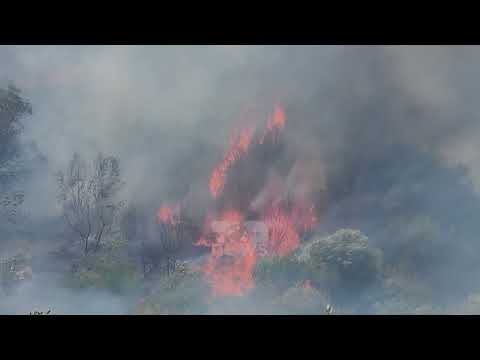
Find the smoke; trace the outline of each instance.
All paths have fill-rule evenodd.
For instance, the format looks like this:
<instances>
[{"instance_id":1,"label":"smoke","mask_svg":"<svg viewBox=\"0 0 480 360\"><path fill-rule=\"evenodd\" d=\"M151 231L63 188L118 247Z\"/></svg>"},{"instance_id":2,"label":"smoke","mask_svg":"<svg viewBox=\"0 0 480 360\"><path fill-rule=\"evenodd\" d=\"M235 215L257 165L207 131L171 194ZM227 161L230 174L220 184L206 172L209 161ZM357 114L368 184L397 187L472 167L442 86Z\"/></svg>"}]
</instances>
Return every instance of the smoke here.
<instances>
[{"instance_id":1,"label":"smoke","mask_svg":"<svg viewBox=\"0 0 480 360\"><path fill-rule=\"evenodd\" d=\"M78 290L72 290L62 286L61 280L54 274L45 273L39 275L31 282L27 282L22 284L16 288L14 293L7 296L2 296L2 300L0 303L0 314L9 315L7 314L26 315L34 311L46 312L50 310L52 314L59 315L119 315L128 313L131 307L131 303L124 296L116 295L106 291L86 289Z\"/></svg>"},{"instance_id":2,"label":"smoke","mask_svg":"<svg viewBox=\"0 0 480 360\"><path fill-rule=\"evenodd\" d=\"M298 159L285 176L294 189L300 178L307 179L318 208L323 210L319 231L357 225L393 258L398 255L397 248L382 233L371 230L384 219L369 207L359 210L371 193L392 196L407 182L432 185L439 193L450 192L446 178L430 174L401 177L411 169L431 162L448 169L463 165L476 189L480 191L480 160L476 147L480 124L477 119L479 84L476 68L480 55L477 47L323 46L1 46L0 51L0 82L12 81L33 105L33 116L26 120L24 143L34 142L47 161L27 185L25 204L32 216L39 219L56 217L60 213L56 203L54 173L64 168L74 151L92 157L99 151L119 157L126 184L123 195L126 200L154 207L165 201L177 201L189 196L193 199L201 188L207 189L208 176L223 150L230 131L243 122L250 121L261 125L274 103L284 104L287 120L285 132L287 148L282 159ZM412 201L429 211L438 206L435 193L426 188L424 198L416 197ZM460 199L453 194L439 211L439 218L449 218ZM443 274L443 266L431 267L433 274ZM192 200L192 204L203 204L208 200L202 198ZM455 225L461 227L464 221L460 218ZM73 298L65 295L65 304Z\"/></svg>"}]
</instances>

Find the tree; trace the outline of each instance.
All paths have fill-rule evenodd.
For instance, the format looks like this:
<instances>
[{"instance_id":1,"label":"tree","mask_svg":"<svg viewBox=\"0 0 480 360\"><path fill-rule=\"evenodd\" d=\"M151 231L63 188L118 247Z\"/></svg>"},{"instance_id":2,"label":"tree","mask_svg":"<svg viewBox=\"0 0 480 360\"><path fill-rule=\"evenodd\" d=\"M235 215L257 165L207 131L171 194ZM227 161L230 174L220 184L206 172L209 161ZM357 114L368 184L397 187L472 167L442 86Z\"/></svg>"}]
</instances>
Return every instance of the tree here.
<instances>
[{"instance_id":1,"label":"tree","mask_svg":"<svg viewBox=\"0 0 480 360\"><path fill-rule=\"evenodd\" d=\"M380 250L371 247L368 242L368 238L359 231L347 229L342 229L327 237L314 240L301 249L298 256L300 260L306 262L310 269L312 282L321 287L327 288L332 294L337 296L348 295L347 298L354 294L358 295L370 286L376 284L381 279L382 271L382 254Z\"/></svg>"},{"instance_id":2,"label":"tree","mask_svg":"<svg viewBox=\"0 0 480 360\"><path fill-rule=\"evenodd\" d=\"M0 89L0 166L2 169L1 176L4 178L12 175L7 166L9 161L13 160L18 153L18 144L19 136L23 129L23 125L21 121L26 115L31 115L32 111L31 105L25 100L21 96L20 90L10 85L7 89Z\"/></svg>"},{"instance_id":3,"label":"tree","mask_svg":"<svg viewBox=\"0 0 480 360\"><path fill-rule=\"evenodd\" d=\"M257 263L255 267L254 274L256 284L259 285L273 286L277 290L281 292L293 286L297 283L308 278L308 268L304 263L300 261L292 254L282 257L269 257L261 258Z\"/></svg>"},{"instance_id":4,"label":"tree","mask_svg":"<svg viewBox=\"0 0 480 360\"><path fill-rule=\"evenodd\" d=\"M142 264L144 271L144 275L148 276L151 271L158 269L169 277L176 272L179 259L187 244L187 240L191 240L188 236L188 227L184 220L179 215L178 222L171 223L159 221L154 225L153 232L153 238L146 241L142 238L141 247L141 254Z\"/></svg>"},{"instance_id":5,"label":"tree","mask_svg":"<svg viewBox=\"0 0 480 360\"><path fill-rule=\"evenodd\" d=\"M139 231L140 225L140 219L139 214L137 208L133 203L129 203L122 214L120 222L120 227L123 239L124 239L128 242L135 240Z\"/></svg>"},{"instance_id":6,"label":"tree","mask_svg":"<svg viewBox=\"0 0 480 360\"><path fill-rule=\"evenodd\" d=\"M279 298L275 300L276 305L280 305L280 312L288 314L324 314L327 309L331 310L327 298L323 293L307 284L310 282L304 282L288 288Z\"/></svg>"},{"instance_id":7,"label":"tree","mask_svg":"<svg viewBox=\"0 0 480 360\"><path fill-rule=\"evenodd\" d=\"M117 201L116 197L119 189L124 184L120 177L119 162L115 157L105 157L100 153L90 165L77 154L74 154L66 172L58 172L57 177L59 193L58 199L62 206L63 216L68 226L77 236L83 246L83 252L85 256L91 251L95 252L99 250L103 239L111 235L118 222L119 212L123 205L123 201Z\"/></svg>"},{"instance_id":8,"label":"tree","mask_svg":"<svg viewBox=\"0 0 480 360\"><path fill-rule=\"evenodd\" d=\"M31 104L22 98L19 90L13 86L10 86L6 89L0 89L0 217L9 221L13 221L17 216L19 207L23 202L23 192L19 191L7 191L6 189L19 175L21 171L19 156L19 136L23 128L21 120L26 116L32 113Z\"/></svg>"},{"instance_id":9,"label":"tree","mask_svg":"<svg viewBox=\"0 0 480 360\"><path fill-rule=\"evenodd\" d=\"M171 273L174 273L177 265L178 256L182 246L182 241L184 240L183 223L173 224L159 223L160 237L160 243L163 255L164 255L165 269L167 276L170 276Z\"/></svg>"},{"instance_id":10,"label":"tree","mask_svg":"<svg viewBox=\"0 0 480 360\"><path fill-rule=\"evenodd\" d=\"M23 202L24 198L24 194L21 192L15 192L11 193L7 192L0 193L0 216L10 222L14 222L17 217L19 209Z\"/></svg>"}]
</instances>

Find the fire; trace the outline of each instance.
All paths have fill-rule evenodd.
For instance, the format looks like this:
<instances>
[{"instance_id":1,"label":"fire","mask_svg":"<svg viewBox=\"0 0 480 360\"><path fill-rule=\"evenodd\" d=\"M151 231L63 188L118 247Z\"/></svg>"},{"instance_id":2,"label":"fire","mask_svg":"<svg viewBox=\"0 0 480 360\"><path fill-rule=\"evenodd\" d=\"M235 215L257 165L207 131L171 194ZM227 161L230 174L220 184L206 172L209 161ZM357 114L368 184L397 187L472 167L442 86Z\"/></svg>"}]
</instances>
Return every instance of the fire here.
<instances>
[{"instance_id":1,"label":"fire","mask_svg":"<svg viewBox=\"0 0 480 360\"><path fill-rule=\"evenodd\" d=\"M223 189L225 182L225 171L226 171L225 167L222 163L213 170L211 176L209 184L210 186L210 191L213 197L216 198L218 197Z\"/></svg>"},{"instance_id":2,"label":"fire","mask_svg":"<svg viewBox=\"0 0 480 360\"><path fill-rule=\"evenodd\" d=\"M271 118L269 120L267 124L267 128L271 131L276 128L277 129L282 129L284 128L286 119L284 110L282 106L278 105L277 104L274 108L273 114Z\"/></svg>"},{"instance_id":3,"label":"fire","mask_svg":"<svg viewBox=\"0 0 480 360\"><path fill-rule=\"evenodd\" d=\"M312 230L314 228L318 221L314 205L302 204L297 204L293 207L292 214L292 218L297 227L302 231L305 232Z\"/></svg>"},{"instance_id":4,"label":"fire","mask_svg":"<svg viewBox=\"0 0 480 360\"><path fill-rule=\"evenodd\" d=\"M239 131L238 135L234 134L231 139L230 146L224 155L222 160L212 171L209 184L211 194L215 199L221 194L225 185L227 170L247 152L251 142L253 134L253 130L250 128L246 128Z\"/></svg>"},{"instance_id":5,"label":"fire","mask_svg":"<svg viewBox=\"0 0 480 360\"><path fill-rule=\"evenodd\" d=\"M209 182L210 192L213 198L218 198L225 186L227 172L243 155L247 153L249 148L253 141L254 129L250 127L247 127L232 135L230 145L224 155L223 159L216 165L212 171ZM266 130L262 136L257 141L262 145L267 135L272 134L275 139L279 131L283 130L286 120L285 112L281 105L274 105L274 111L267 121Z\"/></svg>"},{"instance_id":6,"label":"fire","mask_svg":"<svg viewBox=\"0 0 480 360\"><path fill-rule=\"evenodd\" d=\"M270 134L272 134L273 138L276 139L279 131L283 130L285 125L286 119L285 113L283 107L280 105L275 105L274 110L272 114L267 121L266 130L262 136L259 141L260 145L264 143L266 137Z\"/></svg>"},{"instance_id":7,"label":"fire","mask_svg":"<svg viewBox=\"0 0 480 360\"><path fill-rule=\"evenodd\" d=\"M269 235L266 250L268 256L279 256L281 257L289 254L296 249L300 242L300 239L291 216L287 214L279 207L275 207L269 210L268 210L263 220L267 227Z\"/></svg>"},{"instance_id":8,"label":"fire","mask_svg":"<svg viewBox=\"0 0 480 360\"><path fill-rule=\"evenodd\" d=\"M212 239L202 238L196 244L211 247L211 253L203 267L201 269L207 281L212 285L212 296L239 296L244 294L248 290L254 287L253 270L256 260L255 248L246 229L243 224L243 217L239 212L232 210L223 213L219 218L225 226L222 228L217 227L215 236Z\"/></svg>"},{"instance_id":9,"label":"fire","mask_svg":"<svg viewBox=\"0 0 480 360\"><path fill-rule=\"evenodd\" d=\"M220 217L220 220L226 222L237 224L241 223L242 222L244 217L243 216L239 211L232 209L223 212Z\"/></svg>"},{"instance_id":10,"label":"fire","mask_svg":"<svg viewBox=\"0 0 480 360\"><path fill-rule=\"evenodd\" d=\"M300 210L304 209L299 205L289 211L285 210L286 204L276 200L265 211L261 220L268 230L268 237L260 243L256 243L253 236L246 227L244 221L245 217L242 213L234 209L224 211L216 217L208 216L205 231L209 236L202 236L195 245L210 247L210 254L205 264L200 269L207 281L211 284L213 296L237 296L242 295L248 290L254 287L253 271L257 258L264 256L277 256L282 257L292 253L298 246L300 242L300 234L312 227L316 219L313 206L305 213Z\"/></svg>"},{"instance_id":11,"label":"fire","mask_svg":"<svg viewBox=\"0 0 480 360\"><path fill-rule=\"evenodd\" d=\"M293 252L298 246L300 242L300 236L301 234L313 229L317 222L317 219L314 206L297 200L292 205L287 202L283 202L278 199L271 200L270 205L264 213L262 220L267 227L269 233L265 256L285 256Z\"/></svg>"},{"instance_id":12,"label":"fire","mask_svg":"<svg viewBox=\"0 0 480 360\"><path fill-rule=\"evenodd\" d=\"M164 205L166 206L161 206L157 211L157 222L159 223L163 223L172 225L176 224L177 220L177 218L175 215L175 211L172 207L168 206Z\"/></svg>"},{"instance_id":13,"label":"fire","mask_svg":"<svg viewBox=\"0 0 480 360\"><path fill-rule=\"evenodd\" d=\"M212 296L239 296L244 294L255 286L253 273L257 258L264 256L277 256L282 257L290 254L299 246L301 237L304 233L313 229L317 222L315 207L307 200L308 196L295 194L293 201L285 201L283 195L287 193L287 187L284 179L277 175L272 175L254 200L249 200L249 210L230 208L217 213L209 211L205 219L204 227L195 245L208 247L210 252L204 264L198 269L211 286ZM239 160L246 156L252 145L263 145L266 138L277 140L280 131L284 130L286 119L282 105L276 105L267 120L265 129L256 134L254 128L246 127L232 134L228 147L221 160L212 170L209 181L209 188L211 196L218 201L218 205L225 206L219 198L226 186L228 172ZM247 215L244 211L249 211L248 215L260 214L259 219L269 232L258 237L247 228L245 220ZM157 221L169 224L176 224L178 220L176 209L163 205L157 212Z\"/></svg>"}]
</instances>

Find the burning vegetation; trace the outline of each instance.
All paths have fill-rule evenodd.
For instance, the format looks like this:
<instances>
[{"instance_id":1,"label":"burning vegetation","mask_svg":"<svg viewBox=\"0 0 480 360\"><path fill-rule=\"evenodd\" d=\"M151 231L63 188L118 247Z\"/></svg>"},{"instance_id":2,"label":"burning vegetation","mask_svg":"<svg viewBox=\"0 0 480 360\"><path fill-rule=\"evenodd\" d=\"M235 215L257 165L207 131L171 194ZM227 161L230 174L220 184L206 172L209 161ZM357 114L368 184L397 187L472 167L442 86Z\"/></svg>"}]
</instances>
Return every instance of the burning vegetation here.
<instances>
[{"instance_id":1,"label":"burning vegetation","mask_svg":"<svg viewBox=\"0 0 480 360\"><path fill-rule=\"evenodd\" d=\"M206 260L198 269L210 285L214 297L243 295L255 286L253 274L257 259L263 257L282 257L290 254L299 246L303 234L313 229L318 222L314 204L308 200L289 193L285 182L280 175L276 176L277 181L275 185L266 180L252 191L240 191L252 184L248 175L253 171L248 168L258 160L259 154L263 155L276 149L283 141L282 136L286 123L286 116L283 106L276 104L267 119L264 129L255 129L249 126L234 131L230 138L229 145L218 164L213 167L209 179L209 190L214 206L206 211L204 224L195 245L208 248L210 252ZM179 220L179 207L163 205L157 211L157 223L177 229L183 226ZM272 156L263 158L267 161L275 159L275 151ZM269 170L271 164L265 163L262 170ZM259 173L258 178L266 179L265 174Z\"/></svg>"},{"instance_id":2,"label":"burning vegetation","mask_svg":"<svg viewBox=\"0 0 480 360\"><path fill-rule=\"evenodd\" d=\"M213 85L213 97L198 84L202 96L199 102L183 103L184 90L154 109L135 103L124 103L114 125L95 118L91 124L58 132L49 117L37 116L25 123L26 138L22 122L32 111L17 88L0 89L0 231L2 235L0 309L4 313L53 308L55 312L129 312L123 302L155 314L194 313L405 313L457 311L479 312L478 279L479 266L478 215L480 208L478 190L473 185L476 123L468 114L474 114L471 87L454 89L462 83L448 79L444 102L439 84L426 76L441 77L435 65L418 72L422 86L407 87L416 76L402 77L402 72L417 67L415 60L402 70L382 49L342 50L343 58L319 77L327 57L313 49L276 49L282 56L258 63L247 63L247 72L262 73L261 81L233 68L220 76L221 90ZM142 126L123 127L137 109L162 110L162 118L146 115ZM270 107L267 111L249 108L233 126L221 115L236 110L239 103ZM19 242L26 241L33 257L24 263L8 256L21 246ZM55 207L53 171L60 170L57 175L58 203ZM191 72L178 71L174 77L189 73L184 83L191 89ZM39 148L27 147L27 138L39 141ZM71 136L59 142L52 141L55 134ZM99 113L88 107L87 121ZM275 102L270 95L283 88L276 98L286 103ZM150 91L161 104L164 96ZM463 304L463 310L450 308L451 304ZM85 104L77 98L67 106ZM460 167L464 155L473 158ZM110 154L94 156L101 148ZM127 101L143 99L140 93ZM39 134L50 136L40 142ZM115 308L113 299L122 299ZM464 57L457 68L464 68Z\"/></svg>"}]
</instances>

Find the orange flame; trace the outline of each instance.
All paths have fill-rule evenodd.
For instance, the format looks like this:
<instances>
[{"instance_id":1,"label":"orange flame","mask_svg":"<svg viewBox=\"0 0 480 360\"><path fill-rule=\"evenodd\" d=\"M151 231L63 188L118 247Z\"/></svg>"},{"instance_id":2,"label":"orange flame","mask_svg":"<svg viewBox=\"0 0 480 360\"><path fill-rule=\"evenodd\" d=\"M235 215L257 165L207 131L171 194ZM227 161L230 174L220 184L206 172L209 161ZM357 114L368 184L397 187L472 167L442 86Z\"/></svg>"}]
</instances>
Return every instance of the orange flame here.
<instances>
[{"instance_id":1,"label":"orange flame","mask_svg":"<svg viewBox=\"0 0 480 360\"><path fill-rule=\"evenodd\" d=\"M285 256L292 253L299 246L301 234L314 228L317 220L314 206L307 201L300 200L297 196L293 206L286 206L279 195L285 190L283 181L276 181L273 177L264 190L264 196L250 205L253 210L264 209L262 219L268 230L268 235L266 239L259 239L248 232L244 223L244 215L236 209L229 209L215 216L207 215L202 235L195 245L209 247L210 253L205 263L199 269L211 286L213 296L239 296L254 287L253 270L258 256ZM230 144L222 159L212 170L209 181L209 189L213 198L218 198L224 190L228 170L243 156L247 153L253 141L254 129L247 127L234 133L230 140ZM256 141L262 145L267 136L276 140L280 131L284 129L286 119L284 110L282 106L276 105L271 115L267 120L266 129ZM166 212L158 217L169 221L173 218L170 213ZM309 281L304 284L304 288L311 288ZM216 221L223 222L218 227Z\"/></svg>"},{"instance_id":2,"label":"orange flame","mask_svg":"<svg viewBox=\"0 0 480 360\"><path fill-rule=\"evenodd\" d=\"M311 230L314 228L318 221L314 205L300 204L301 205L296 204L293 208L292 213L292 218L297 227L303 232L306 232Z\"/></svg>"},{"instance_id":3,"label":"orange flame","mask_svg":"<svg viewBox=\"0 0 480 360\"><path fill-rule=\"evenodd\" d=\"M278 135L279 131L283 130L286 120L285 111L281 105L275 105L274 110L271 116L267 121L266 130L262 136L259 141L260 145L264 143L266 137L270 134L272 134L274 141Z\"/></svg>"},{"instance_id":4,"label":"orange flame","mask_svg":"<svg viewBox=\"0 0 480 360\"><path fill-rule=\"evenodd\" d=\"M220 220L222 221L229 222L234 224L238 224L242 222L244 217L243 216L239 211L232 209L230 210L224 211L220 216Z\"/></svg>"},{"instance_id":5,"label":"orange flame","mask_svg":"<svg viewBox=\"0 0 480 360\"><path fill-rule=\"evenodd\" d=\"M267 212L263 220L268 229L269 235L267 247L267 254L270 256L274 255L282 257L289 254L296 249L300 242L300 239L294 224L292 218L285 213L280 207L274 207Z\"/></svg>"},{"instance_id":6,"label":"orange flame","mask_svg":"<svg viewBox=\"0 0 480 360\"><path fill-rule=\"evenodd\" d=\"M160 207L157 212L157 222L159 223L163 223L173 225L177 223L177 218L174 213L175 213L174 209L172 207L168 206L165 205Z\"/></svg>"},{"instance_id":7,"label":"orange flame","mask_svg":"<svg viewBox=\"0 0 480 360\"><path fill-rule=\"evenodd\" d=\"M271 131L276 128L277 129L282 129L284 128L286 119L284 110L282 106L280 105L275 105L273 114L271 118L269 120L267 124L267 129Z\"/></svg>"},{"instance_id":8,"label":"orange flame","mask_svg":"<svg viewBox=\"0 0 480 360\"><path fill-rule=\"evenodd\" d=\"M212 171L209 183L210 191L213 197L216 198L221 194L225 185L226 174L229 168L237 161L241 158L241 156L247 152L251 142L253 134L253 130L250 128L246 128L239 131L238 136L232 136L230 146L224 155L222 160Z\"/></svg>"},{"instance_id":9,"label":"orange flame","mask_svg":"<svg viewBox=\"0 0 480 360\"><path fill-rule=\"evenodd\" d=\"M268 230L268 237L264 243L255 244L251 235L245 227L243 214L234 209L224 211L216 217L208 216L205 232L216 232L215 236L202 236L195 244L211 248L210 254L205 264L200 269L207 281L211 284L213 296L235 296L242 295L249 289L254 287L253 271L257 257L266 256L276 256L283 257L293 252L298 246L300 242L300 233L312 228L316 221L316 217L313 205L307 208L301 204L294 205L290 213L281 208L281 203L277 198L264 213L262 219ZM222 222L223 226L212 229L215 219Z\"/></svg>"},{"instance_id":10,"label":"orange flame","mask_svg":"<svg viewBox=\"0 0 480 360\"><path fill-rule=\"evenodd\" d=\"M234 133L231 139L229 147L225 153L223 159L216 165L212 171L209 182L210 192L214 198L218 198L224 189L227 171L231 167L245 154L246 154L252 142L254 131L250 126L239 131L238 134ZM265 137L269 134L273 134L274 138L278 135L278 131L283 130L286 120L285 112L281 105L275 105L274 110L271 116L267 121L266 130L265 132L258 141L258 143L263 144Z\"/></svg>"},{"instance_id":11,"label":"orange flame","mask_svg":"<svg viewBox=\"0 0 480 360\"><path fill-rule=\"evenodd\" d=\"M222 213L219 219L228 223L228 227L224 229L220 229L212 241L203 237L195 244L211 247L211 253L203 267L200 269L203 273L207 281L212 285L212 296L239 296L244 294L248 290L254 287L253 270L256 260L255 249L248 233L243 226L243 215L234 210Z\"/></svg>"}]
</instances>

